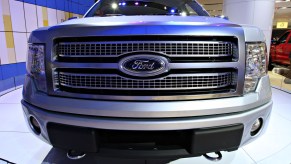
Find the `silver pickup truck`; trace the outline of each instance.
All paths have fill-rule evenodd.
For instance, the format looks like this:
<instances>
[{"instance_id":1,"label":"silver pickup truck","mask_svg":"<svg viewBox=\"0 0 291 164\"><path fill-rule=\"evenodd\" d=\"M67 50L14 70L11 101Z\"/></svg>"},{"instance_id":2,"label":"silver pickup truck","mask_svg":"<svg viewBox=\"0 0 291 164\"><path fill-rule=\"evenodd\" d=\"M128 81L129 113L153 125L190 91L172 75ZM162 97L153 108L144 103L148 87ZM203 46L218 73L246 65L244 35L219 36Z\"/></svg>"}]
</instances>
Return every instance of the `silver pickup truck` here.
<instances>
[{"instance_id":1,"label":"silver pickup truck","mask_svg":"<svg viewBox=\"0 0 291 164\"><path fill-rule=\"evenodd\" d=\"M137 158L160 158L167 157L176 158L200 156L212 152L216 152L219 158L221 151L233 151L257 138L264 131L267 126L272 107L270 82L267 73L267 50L264 36L261 30L252 26L235 24L222 18L210 17L200 4L193 0L140 0L135 1L125 0L100 0L92 6L82 19L75 19L67 21L55 26L37 29L31 33L28 44L27 73L23 91L22 105L27 122L34 134L52 146L66 150L71 158L79 158L88 153L95 153L103 156Z\"/></svg>"}]
</instances>

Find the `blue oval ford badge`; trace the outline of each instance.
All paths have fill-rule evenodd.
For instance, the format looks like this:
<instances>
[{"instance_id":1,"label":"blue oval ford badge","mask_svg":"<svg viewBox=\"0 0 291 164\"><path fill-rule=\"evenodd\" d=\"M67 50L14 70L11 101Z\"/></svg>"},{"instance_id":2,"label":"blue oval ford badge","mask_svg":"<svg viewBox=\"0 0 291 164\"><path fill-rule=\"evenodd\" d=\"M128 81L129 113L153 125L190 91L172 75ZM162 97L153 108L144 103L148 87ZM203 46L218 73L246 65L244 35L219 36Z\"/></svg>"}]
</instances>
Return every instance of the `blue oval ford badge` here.
<instances>
[{"instance_id":1,"label":"blue oval ford badge","mask_svg":"<svg viewBox=\"0 0 291 164\"><path fill-rule=\"evenodd\" d=\"M168 63L167 59L161 56L149 55L135 55L127 57L126 57L122 59L119 63L119 69L124 73L134 76L145 77L159 75L168 71Z\"/></svg>"}]
</instances>

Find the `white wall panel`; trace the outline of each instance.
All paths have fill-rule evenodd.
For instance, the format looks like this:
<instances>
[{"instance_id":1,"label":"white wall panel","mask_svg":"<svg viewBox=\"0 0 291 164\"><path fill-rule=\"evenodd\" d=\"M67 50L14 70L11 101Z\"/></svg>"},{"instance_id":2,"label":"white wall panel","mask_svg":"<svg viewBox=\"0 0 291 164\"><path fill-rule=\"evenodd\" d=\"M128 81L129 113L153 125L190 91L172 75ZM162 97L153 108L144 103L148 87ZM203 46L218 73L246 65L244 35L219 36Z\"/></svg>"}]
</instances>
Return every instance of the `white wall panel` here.
<instances>
[{"instance_id":1,"label":"white wall panel","mask_svg":"<svg viewBox=\"0 0 291 164\"><path fill-rule=\"evenodd\" d=\"M273 21L274 15L274 2L270 1L257 1L255 2L254 17L254 24L259 27L263 30L272 30ZM271 11L266 12L263 10L261 9L268 9Z\"/></svg>"},{"instance_id":2,"label":"white wall panel","mask_svg":"<svg viewBox=\"0 0 291 164\"><path fill-rule=\"evenodd\" d=\"M2 1L0 1L0 31L4 31L4 27L3 16L2 17L3 13L3 8L2 10L3 6Z\"/></svg>"},{"instance_id":3,"label":"white wall panel","mask_svg":"<svg viewBox=\"0 0 291 164\"><path fill-rule=\"evenodd\" d=\"M64 21L65 19L65 12L63 11L57 10L57 22L60 23Z\"/></svg>"},{"instance_id":4,"label":"white wall panel","mask_svg":"<svg viewBox=\"0 0 291 164\"><path fill-rule=\"evenodd\" d=\"M12 25L13 31L24 32L26 32L26 28L24 15L23 2L13 0L9 0L10 5L10 9Z\"/></svg>"},{"instance_id":5,"label":"white wall panel","mask_svg":"<svg viewBox=\"0 0 291 164\"><path fill-rule=\"evenodd\" d=\"M224 15L228 16L230 20L236 23L245 24L252 24L253 22L254 8L255 2L247 2L231 3L233 1L229 0L230 3L229 3L224 4ZM241 9L241 11L238 11L238 9Z\"/></svg>"},{"instance_id":6,"label":"white wall panel","mask_svg":"<svg viewBox=\"0 0 291 164\"><path fill-rule=\"evenodd\" d=\"M76 17L81 18L79 14L77 14L73 13L73 17Z\"/></svg>"},{"instance_id":7,"label":"white wall panel","mask_svg":"<svg viewBox=\"0 0 291 164\"><path fill-rule=\"evenodd\" d=\"M27 42L28 41L31 33L26 33L27 38Z\"/></svg>"},{"instance_id":8,"label":"white wall panel","mask_svg":"<svg viewBox=\"0 0 291 164\"><path fill-rule=\"evenodd\" d=\"M55 9L47 8L48 16L48 17L49 26L52 26L58 24L57 17L57 11Z\"/></svg>"},{"instance_id":9,"label":"white wall panel","mask_svg":"<svg viewBox=\"0 0 291 164\"><path fill-rule=\"evenodd\" d=\"M38 28L37 17L36 6L28 3L24 3L25 16L26 24L27 32L30 32Z\"/></svg>"},{"instance_id":10,"label":"white wall panel","mask_svg":"<svg viewBox=\"0 0 291 164\"><path fill-rule=\"evenodd\" d=\"M14 32L13 36L14 36L15 51L16 55L16 62L24 62L26 61L27 45L27 38L26 33L20 33Z\"/></svg>"},{"instance_id":11,"label":"white wall panel","mask_svg":"<svg viewBox=\"0 0 291 164\"><path fill-rule=\"evenodd\" d=\"M0 64L9 64L9 62L7 48L5 36L5 32L0 32L0 51L1 49L0 56L0 60L1 60Z\"/></svg>"},{"instance_id":12,"label":"white wall panel","mask_svg":"<svg viewBox=\"0 0 291 164\"><path fill-rule=\"evenodd\" d=\"M42 7L41 6L37 6L37 18L38 22L37 20L38 24L38 28L45 26L43 24L43 18Z\"/></svg>"}]
</instances>

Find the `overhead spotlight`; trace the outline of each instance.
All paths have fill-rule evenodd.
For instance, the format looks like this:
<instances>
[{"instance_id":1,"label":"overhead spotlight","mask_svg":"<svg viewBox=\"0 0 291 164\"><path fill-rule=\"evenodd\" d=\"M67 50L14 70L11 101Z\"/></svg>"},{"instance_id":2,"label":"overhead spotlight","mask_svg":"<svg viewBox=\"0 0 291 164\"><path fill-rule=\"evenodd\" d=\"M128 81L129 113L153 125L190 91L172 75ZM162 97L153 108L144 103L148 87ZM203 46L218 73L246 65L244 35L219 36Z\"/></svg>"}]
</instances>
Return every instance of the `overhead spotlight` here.
<instances>
[{"instance_id":1,"label":"overhead spotlight","mask_svg":"<svg viewBox=\"0 0 291 164\"><path fill-rule=\"evenodd\" d=\"M288 2L290 2L290 0L276 0L275 3Z\"/></svg>"},{"instance_id":2,"label":"overhead spotlight","mask_svg":"<svg viewBox=\"0 0 291 164\"><path fill-rule=\"evenodd\" d=\"M185 12L180 13L181 16L187 16L187 13Z\"/></svg>"},{"instance_id":3,"label":"overhead spotlight","mask_svg":"<svg viewBox=\"0 0 291 164\"><path fill-rule=\"evenodd\" d=\"M112 3L111 7L113 8L111 9L117 9L118 5L116 3Z\"/></svg>"},{"instance_id":4,"label":"overhead spotlight","mask_svg":"<svg viewBox=\"0 0 291 164\"><path fill-rule=\"evenodd\" d=\"M135 2L135 5L138 6L139 4L139 2Z\"/></svg>"}]
</instances>

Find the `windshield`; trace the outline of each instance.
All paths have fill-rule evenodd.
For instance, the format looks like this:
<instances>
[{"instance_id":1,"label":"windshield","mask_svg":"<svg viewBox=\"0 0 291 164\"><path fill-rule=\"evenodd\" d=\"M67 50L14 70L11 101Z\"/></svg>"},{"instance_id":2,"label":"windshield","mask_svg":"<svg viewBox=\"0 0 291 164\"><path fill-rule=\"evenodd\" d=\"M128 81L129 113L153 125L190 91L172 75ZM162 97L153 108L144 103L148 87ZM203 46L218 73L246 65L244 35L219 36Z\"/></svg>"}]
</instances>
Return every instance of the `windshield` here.
<instances>
[{"instance_id":1,"label":"windshield","mask_svg":"<svg viewBox=\"0 0 291 164\"><path fill-rule=\"evenodd\" d=\"M84 17L95 17L118 16L132 16L139 15L137 16L144 15L164 15L189 16L193 15L198 16L210 16L199 3L194 0L140 0L136 1L126 0L99 0L89 12Z\"/></svg>"}]
</instances>

